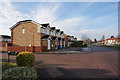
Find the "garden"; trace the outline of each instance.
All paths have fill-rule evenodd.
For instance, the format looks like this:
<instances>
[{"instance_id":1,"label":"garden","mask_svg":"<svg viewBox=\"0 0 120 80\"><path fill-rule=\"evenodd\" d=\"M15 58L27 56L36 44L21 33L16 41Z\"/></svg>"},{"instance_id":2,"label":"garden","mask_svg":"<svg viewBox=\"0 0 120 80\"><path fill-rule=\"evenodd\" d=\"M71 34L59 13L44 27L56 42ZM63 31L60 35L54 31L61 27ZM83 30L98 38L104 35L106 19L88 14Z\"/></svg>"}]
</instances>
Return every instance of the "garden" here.
<instances>
[{"instance_id":1,"label":"garden","mask_svg":"<svg viewBox=\"0 0 120 80\"><path fill-rule=\"evenodd\" d=\"M35 57L34 53L30 52L20 52L16 57L16 63L5 62L1 62L0 65L2 65L2 78L3 80L10 79L8 80L18 79L19 77L19 80L25 80L23 79L27 80L26 79L30 80L30 79L35 80L39 77L38 76L36 71L33 67L35 61Z\"/></svg>"}]
</instances>

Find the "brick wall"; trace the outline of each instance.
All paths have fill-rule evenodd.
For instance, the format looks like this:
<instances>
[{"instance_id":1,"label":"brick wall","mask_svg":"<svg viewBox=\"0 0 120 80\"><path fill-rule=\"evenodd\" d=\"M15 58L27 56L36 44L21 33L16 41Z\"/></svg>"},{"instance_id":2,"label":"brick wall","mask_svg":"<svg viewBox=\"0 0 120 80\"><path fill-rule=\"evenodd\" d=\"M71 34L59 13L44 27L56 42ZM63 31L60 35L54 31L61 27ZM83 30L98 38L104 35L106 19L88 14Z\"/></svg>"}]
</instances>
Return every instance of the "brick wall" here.
<instances>
[{"instance_id":1,"label":"brick wall","mask_svg":"<svg viewBox=\"0 0 120 80\"><path fill-rule=\"evenodd\" d=\"M11 35L12 43L15 45L20 46L24 46L26 41L26 30L27 32L27 46L31 45L34 46L41 46L41 35L37 32L38 26L38 25L31 22L27 22L29 23L22 23L18 25L14 28L11 30ZM22 29L25 29L25 33L22 33Z\"/></svg>"},{"instance_id":2,"label":"brick wall","mask_svg":"<svg viewBox=\"0 0 120 80\"><path fill-rule=\"evenodd\" d=\"M25 50L25 46L8 46L7 51L20 52L24 52ZM34 46L30 47L27 46L27 51L32 52L40 52L45 51L45 47L43 46L36 46L32 47Z\"/></svg>"}]
</instances>

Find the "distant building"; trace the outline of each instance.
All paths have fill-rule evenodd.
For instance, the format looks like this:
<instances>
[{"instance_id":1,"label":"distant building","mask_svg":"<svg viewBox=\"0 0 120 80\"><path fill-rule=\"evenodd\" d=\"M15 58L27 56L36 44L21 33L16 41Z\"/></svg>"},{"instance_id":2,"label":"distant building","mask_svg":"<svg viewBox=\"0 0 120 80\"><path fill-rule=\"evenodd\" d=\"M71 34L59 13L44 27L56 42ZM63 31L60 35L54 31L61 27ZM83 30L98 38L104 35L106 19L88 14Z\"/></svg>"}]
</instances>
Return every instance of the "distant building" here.
<instances>
[{"instance_id":1,"label":"distant building","mask_svg":"<svg viewBox=\"0 0 120 80\"><path fill-rule=\"evenodd\" d=\"M105 45L111 45L120 44L120 38L109 38L104 41Z\"/></svg>"},{"instance_id":2,"label":"distant building","mask_svg":"<svg viewBox=\"0 0 120 80\"><path fill-rule=\"evenodd\" d=\"M11 41L11 37L7 35L0 35L0 41L10 42Z\"/></svg>"},{"instance_id":3,"label":"distant building","mask_svg":"<svg viewBox=\"0 0 120 80\"><path fill-rule=\"evenodd\" d=\"M11 37L7 35L0 35L0 51L4 52L7 51L7 46L11 41Z\"/></svg>"}]
</instances>

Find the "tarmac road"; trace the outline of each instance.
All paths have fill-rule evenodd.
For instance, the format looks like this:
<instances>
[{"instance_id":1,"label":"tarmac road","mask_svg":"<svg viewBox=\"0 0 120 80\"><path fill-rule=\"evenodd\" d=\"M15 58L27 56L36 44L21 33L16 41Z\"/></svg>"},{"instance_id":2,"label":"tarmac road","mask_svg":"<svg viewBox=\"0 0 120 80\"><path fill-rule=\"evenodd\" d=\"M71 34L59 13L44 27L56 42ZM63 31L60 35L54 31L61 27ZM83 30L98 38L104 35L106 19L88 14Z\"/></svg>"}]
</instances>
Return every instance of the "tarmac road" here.
<instances>
[{"instance_id":1,"label":"tarmac road","mask_svg":"<svg viewBox=\"0 0 120 80\"><path fill-rule=\"evenodd\" d=\"M38 70L41 68L47 69L49 71L52 72L52 73L50 73L51 75L53 73L56 72L56 74L61 74L61 75L56 75L55 77L57 78L117 78L118 77L118 51L116 49L106 48L105 47L92 47L94 51L94 53L91 54L63 54L63 55L57 55L57 54L53 54L51 55L51 54L35 54L35 66L34 66ZM7 54L4 53L2 54L2 60L7 62L7 58L8 58ZM11 62L15 62L15 56L11 56ZM52 69L52 68L55 68L55 69ZM51 70L54 70L54 71L51 71ZM57 70L59 73L57 73ZM43 76L46 77L46 75ZM51 68L51 70L49 70ZM70 49L68 50L69 51ZM44 73L44 71L43 72ZM62 49L61 49L62 50ZM59 71L58 70L59 70ZM39 74L38 74L39 75ZM53 74L54 75L54 74ZM49 77L49 76L48 76ZM54 77L54 76L53 77Z\"/></svg>"},{"instance_id":2,"label":"tarmac road","mask_svg":"<svg viewBox=\"0 0 120 80\"><path fill-rule=\"evenodd\" d=\"M74 54L58 55L52 55L46 54L48 55L42 54L36 54L36 62L42 61L48 66L50 66L56 68L61 71L61 72L65 74L62 76L57 76L57 78L62 78L60 77L69 78L117 78L118 76L118 51L114 49L102 47L92 47L94 51L94 53L90 54ZM38 67L39 67L39 63L38 65L35 66ZM69 72L69 76L68 74Z\"/></svg>"}]
</instances>

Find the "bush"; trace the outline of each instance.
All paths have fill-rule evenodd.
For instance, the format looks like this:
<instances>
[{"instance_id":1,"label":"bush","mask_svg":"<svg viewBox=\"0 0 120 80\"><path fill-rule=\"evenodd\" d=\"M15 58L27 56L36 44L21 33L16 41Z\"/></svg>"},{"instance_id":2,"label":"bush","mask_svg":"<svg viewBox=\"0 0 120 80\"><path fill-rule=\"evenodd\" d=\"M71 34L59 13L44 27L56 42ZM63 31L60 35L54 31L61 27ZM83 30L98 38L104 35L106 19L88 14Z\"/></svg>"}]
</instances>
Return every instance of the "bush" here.
<instances>
[{"instance_id":1,"label":"bush","mask_svg":"<svg viewBox=\"0 0 120 80\"><path fill-rule=\"evenodd\" d=\"M21 52L17 55L16 60L16 62L18 66L33 66L35 59L34 53L30 52Z\"/></svg>"},{"instance_id":2,"label":"bush","mask_svg":"<svg viewBox=\"0 0 120 80\"><path fill-rule=\"evenodd\" d=\"M87 47L87 44L83 44L85 45L82 45L82 47Z\"/></svg>"},{"instance_id":3,"label":"bush","mask_svg":"<svg viewBox=\"0 0 120 80\"><path fill-rule=\"evenodd\" d=\"M73 43L72 42L71 47L82 47L83 41L77 41Z\"/></svg>"},{"instance_id":4,"label":"bush","mask_svg":"<svg viewBox=\"0 0 120 80\"><path fill-rule=\"evenodd\" d=\"M16 67L8 69L3 72L2 77L4 79L10 79L8 80L12 79L10 80L16 79L16 78L20 80L29 79L36 79L37 78L37 74L35 69L33 67L29 67L28 66L24 67Z\"/></svg>"}]
</instances>

